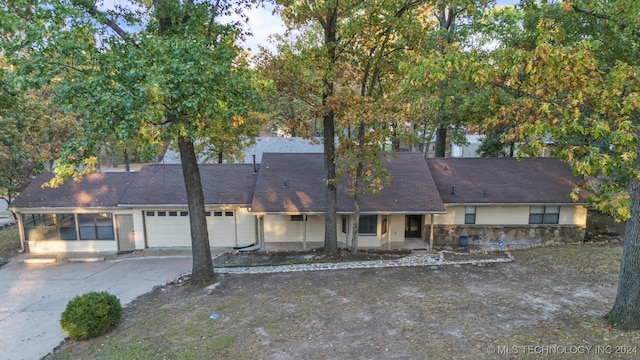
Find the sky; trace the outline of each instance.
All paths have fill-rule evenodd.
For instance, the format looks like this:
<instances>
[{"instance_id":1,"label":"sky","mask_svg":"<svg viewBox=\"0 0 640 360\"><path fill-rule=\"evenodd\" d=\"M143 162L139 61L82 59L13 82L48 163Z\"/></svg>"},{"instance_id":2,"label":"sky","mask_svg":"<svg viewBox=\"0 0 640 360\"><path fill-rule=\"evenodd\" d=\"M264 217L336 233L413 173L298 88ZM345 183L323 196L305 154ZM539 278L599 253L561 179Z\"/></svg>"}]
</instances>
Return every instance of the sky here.
<instances>
[{"instance_id":1,"label":"sky","mask_svg":"<svg viewBox=\"0 0 640 360\"><path fill-rule=\"evenodd\" d=\"M269 6L266 8L252 9L247 12L249 20L247 26L254 35L250 37L241 45L246 49L250 49L252 54L257 54L259 50L258 44L270 48L268 38L272 34L279 33L283 33L285 29L284 25L277 14L272 14L273 7ZM519 0L496 0L496 6L513 5L519 3Z\"/></svg>"},{"instance_id":2,"label":"sky","mask_svg":"<svg viewBox=\"0 0 640 360\"><path fill-rule=\"evenodd\" d=\"M273 49L268 40L270 35L278 33L283 33L286 29L278 14L273 14L273 6L267 3L265 7L255 8L245 11L249 19L247 27L253 35L247 38L241 45L246 49L250 49L252 54L258 54L260 45ZM123 0L102 0L102 7L107 8L113 8L115 4L122 4ZM499 6L517 4L520 0L497 0L496 3ZM230 21L237 20L237 18L230 18Z\"/></svg>"}]
</instances>

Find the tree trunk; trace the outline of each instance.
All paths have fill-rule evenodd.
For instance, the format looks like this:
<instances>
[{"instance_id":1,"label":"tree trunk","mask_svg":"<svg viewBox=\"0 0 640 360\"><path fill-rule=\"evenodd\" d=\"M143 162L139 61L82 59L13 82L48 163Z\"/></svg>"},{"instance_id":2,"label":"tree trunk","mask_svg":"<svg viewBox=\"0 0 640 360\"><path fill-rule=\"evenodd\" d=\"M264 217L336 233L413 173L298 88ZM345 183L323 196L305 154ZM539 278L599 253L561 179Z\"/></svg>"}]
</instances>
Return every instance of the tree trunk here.
<instances>
[{"instance_id":1,"label":"tree trunk","mask_svg":"<svg viewBox=\"0 0 640 360\"><path fill-rule=\"evenodd\" d=\"M616 298L612 309L608 315L608 321L614 328L622 330L640 330L640 243L639 239L640 235L640 183L636 177L633 177L631 184L631 216L627 221L625 231L625 236L622 259Z\"/></svg>"},{"instance_id":2,"label":"tree trunk","mask_svg":"<svg viewBox=\"0 0 640 360\"><path fill-rule=\"evenodd\" d=\"M126 172L130 172L130 165L128 153L126 149L124 151L125 170Z\"/></svg>"},{"instance_id":3,"label":"tree trunk","mask_svg":"<svg viewBox=\"0 0 640 360\"><path fill-rule=\"evenodd\" d=\"M214 275L205 214L204 199L201 178L194 147L193 141L180 136L178 139L183 175L186 188L190 223L193 263L191 281L193 285L200 286L211 283L214 279Z\"/></svg>"},{"instance_id":4,"label":"tree trunk","mask_svg":"<svg viewBox=\"0 0 640 360\"><path fill-rule=\"evenodd\" d=\"M325 234L324 243L324 254L331 255L337 254L338 250L337 241L337 222L336 218L337 208L337 185L335 164L334 160L335 154L335 144L334 115L332 110L330 113L326 114L323 119L324 155L324 164L326 188Z\"/></svg>"},{"instance_id":5,"label":"tree trunk","mask_svg":"<svg viewBox=\"0 0 640 360\"><path fill-rule=\"evenodd\" d=\"M354 197L354 218L352 236L351 252L354 254L358 253L359 222L360 214L361 196L362 192L361 185L363 182L364 163L363 165L362 155L358 156L357 155L358 163L356 168L354 190L355 190ZM359 124L358 131L358 141L357 150L360 154L364 154L365 128L364 122Z\"/></svg>"},{"instance_id":6,"label":"tree trunk","mask_svg":"<svg viewBox=\"0 0 640 360\"><path fill-rule=\"evenodd\" d=\"M437 129L436 137L436 141L434 155L436 157L445 157L446 149L446 140L447 132L446 127L442 126Z\"/></svg>"},{"instance_id":7,"label":"tree trunk","mask_svg":"<svg viewBox=\"0 0 640 360\"><path fill-rule=\"evenodd\" d=\"M337 241L337 184L335 162L335 116L334 111L327 106L328 101L333 94L335 85L333 68L336 60L336 45L337 41L336 32L337 12L329 9L327 19L321 22L323 27L324 35L324 44L327 49L327 58L329 68L325 70L324 81L324 89L322 95L322 104L324 109L323 120L324 169L325 171L326 195L325 225L324 254L331 255L337 254L338 250Z\"/></svg>"}]
</instances>

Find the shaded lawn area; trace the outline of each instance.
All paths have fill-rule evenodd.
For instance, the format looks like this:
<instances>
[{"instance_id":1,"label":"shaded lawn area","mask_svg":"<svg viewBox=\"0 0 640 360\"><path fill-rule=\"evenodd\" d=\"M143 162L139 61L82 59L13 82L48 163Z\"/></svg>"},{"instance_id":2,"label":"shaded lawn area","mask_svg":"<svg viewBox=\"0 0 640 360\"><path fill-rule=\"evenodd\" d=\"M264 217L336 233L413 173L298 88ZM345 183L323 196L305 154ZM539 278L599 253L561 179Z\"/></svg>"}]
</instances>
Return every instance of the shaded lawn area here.
<instances>
[{"instance_id":1,"label":"shaded lawn area","mask_svg":"<svg viewBox=\"0 0 640 360\"><path fill-rule=\"evenodd\" d=\"M195 289L190 286L173 286L158 288L136 300L128 307L119 327L108 335L83 342L68 341L49 359L258 359L512 359L588 359L639 359L640 332L625 333L607 328L601 317L614 301L622 248L618 246L568 245L513 252L515 262L480 266L469 265L327 271L255 275L223 275L214 289Z\"/></svg>"},{"instance_id":2,"label":"shaded lawn area","mask_svg":"<svg viewBox=\"0 0 640 360\"><path fill-rule=\"evenodd\" d=\"M14 256L18 254L21 248L18 228L17 225L13 225L0 229L0 267L4 265Z\"/></svg>"}]
</instances>

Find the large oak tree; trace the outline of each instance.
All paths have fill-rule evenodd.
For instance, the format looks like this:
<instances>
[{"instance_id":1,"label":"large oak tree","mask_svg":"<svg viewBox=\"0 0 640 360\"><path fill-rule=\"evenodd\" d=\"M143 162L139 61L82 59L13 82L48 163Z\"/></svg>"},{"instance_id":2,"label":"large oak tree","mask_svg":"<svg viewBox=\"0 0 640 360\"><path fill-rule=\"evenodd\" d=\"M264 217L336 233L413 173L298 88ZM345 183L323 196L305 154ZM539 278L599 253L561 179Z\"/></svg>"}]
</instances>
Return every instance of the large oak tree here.
<instances>
[{"instance_id":1,"label":"large oak tree","mask_svg":"<svg viewBox=\"0 0 640 360\"><path fill-rule=\"evenodd\" d=\"M610 213L620 220L627 220L617 295L607 320L616 328L635 331L640 328L640 60L640 28L637 19L640 14L640 2L622 0L605 3L586 0L552 5L527 4L523 23L526 35L517 46L500 47L496 51L488 78L494 87L513 95L513 101L503 104L495 119L502 124L509 120L513 126L503 139L517 142L524 153L538 154L546 145L545 140L552 138L557 148L555 153L571 165L574 173L586 177L583 185L592 191L591 202L602 210Z\"/></svg>"},{"instance_id":2,"label":"large oak tree","mask_svg":"<svg viewBox=\"0 0 640 360\"><path fill-rule=\"evenodd\" d=\"M135 139L143 155L156 155L168 140L178 143L188 201L193 257L192 282L197 285L208 283L214 278L205 214L204 199L194 143L208 139L233 138L242 127L246 116L260 101L250 72L239 48L233 44L240 33L237 26L219 24L219 16L237 8L240 3L158 0L147 2L131 2L108 9L100 8L91 0L45 0L41 1L15 1L1 4L9 15L8 27L3 29L2 39L10 59L28 86L53 85L57 96L69 109L86 112L85 135L81 140L68 144L55 168L58 179L82 175L85 171L78 172L78 164L95 164L94 156L102 138L113 136L117 139Z\"/></svg>"}]
</instances>

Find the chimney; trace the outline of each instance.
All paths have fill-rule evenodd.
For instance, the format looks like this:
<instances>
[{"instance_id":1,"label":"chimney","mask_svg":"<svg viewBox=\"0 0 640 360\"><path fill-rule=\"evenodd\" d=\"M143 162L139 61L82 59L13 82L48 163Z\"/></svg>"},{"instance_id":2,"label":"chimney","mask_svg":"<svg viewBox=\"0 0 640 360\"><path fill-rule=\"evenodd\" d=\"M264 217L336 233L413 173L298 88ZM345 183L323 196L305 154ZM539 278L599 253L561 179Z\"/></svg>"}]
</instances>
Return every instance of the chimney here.
<instances>
[{"instance_id":1,"label":"chimney","mask_svg":"<svg viewBox=\"0 0 640 360\"><path fill-rule=\"evenodd\" d=\"M252 155L253 161L253 173L257 173L256 158L256 154L254 154Z\"/></svg>"}]
</instances>

